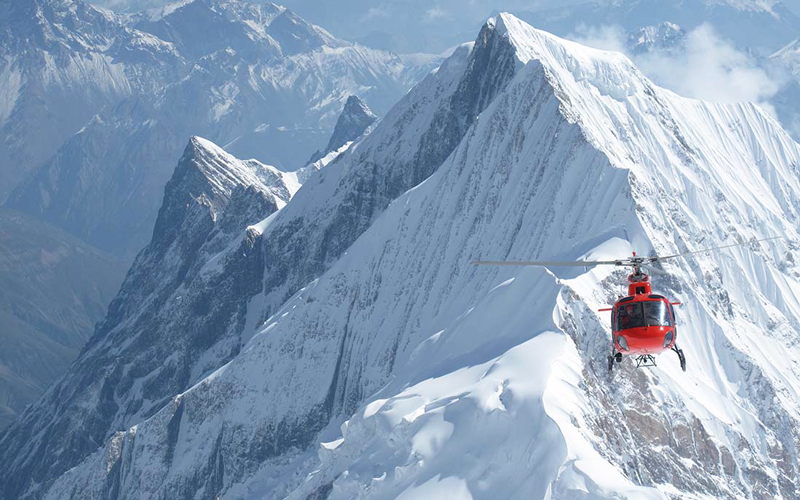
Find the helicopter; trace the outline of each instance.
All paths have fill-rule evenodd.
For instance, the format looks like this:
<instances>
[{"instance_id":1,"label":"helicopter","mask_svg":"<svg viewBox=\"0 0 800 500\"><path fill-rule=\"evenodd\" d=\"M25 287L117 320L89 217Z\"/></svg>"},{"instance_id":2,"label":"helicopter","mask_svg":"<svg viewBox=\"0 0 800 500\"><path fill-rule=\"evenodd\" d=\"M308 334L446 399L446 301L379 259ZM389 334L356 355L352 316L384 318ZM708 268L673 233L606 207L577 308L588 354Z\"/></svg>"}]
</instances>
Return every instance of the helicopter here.
<instances>
[{"instance_id":1,"label":"helicopter","mask_svg":"<svg viewBox=\"0 0 800 500\"><path fill-rule=\"evenodd\" d=\"M663 256L637 256L635 251L631 257L613 260L595 261L582 260L576 261L472 261L473 265L525 266L558 267L562 266L591 267L602 265L611 265L619 267L630 267L633 271L628 277L628 295L618 299L611 308L601 308L598 312L611 311L612 349L607 359L609 372L613 372L614 364L621 362L624 356L633 356L636 362L636 367L656 366L656 355L669 350L677 353L682 371L686 372L686 358L682 349L677 347L677 332L674 306L680 306L681 302L673 302L663 295L652 292L649 276L643 269L655 274L669 274L653 266L657 262L689 255L717 251L722 249L753 244L782 238L784 237L772 237L739 243Z\"/></svg>"}]
</instances>

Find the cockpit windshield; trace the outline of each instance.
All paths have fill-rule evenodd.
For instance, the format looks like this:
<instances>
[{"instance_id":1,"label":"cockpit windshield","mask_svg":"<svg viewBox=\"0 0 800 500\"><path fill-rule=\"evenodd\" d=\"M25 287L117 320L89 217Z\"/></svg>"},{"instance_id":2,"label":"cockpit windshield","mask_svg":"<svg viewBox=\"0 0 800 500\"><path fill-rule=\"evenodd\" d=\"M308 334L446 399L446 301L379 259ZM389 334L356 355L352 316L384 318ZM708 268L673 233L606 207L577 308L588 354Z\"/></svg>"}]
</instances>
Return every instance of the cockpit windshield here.
<instances>
[{"instance_id":1,"label":"cockpit windshield","mask_svg":"<svg viewBox=\"0 0 800 500\"><path fill-rule=\"evenodd\" d=\"M672 326L671 321L666 303L662 301L645 301L626 304L619 306L617 310L617 330L649 326Z\"/></svg>"}]
</instances>

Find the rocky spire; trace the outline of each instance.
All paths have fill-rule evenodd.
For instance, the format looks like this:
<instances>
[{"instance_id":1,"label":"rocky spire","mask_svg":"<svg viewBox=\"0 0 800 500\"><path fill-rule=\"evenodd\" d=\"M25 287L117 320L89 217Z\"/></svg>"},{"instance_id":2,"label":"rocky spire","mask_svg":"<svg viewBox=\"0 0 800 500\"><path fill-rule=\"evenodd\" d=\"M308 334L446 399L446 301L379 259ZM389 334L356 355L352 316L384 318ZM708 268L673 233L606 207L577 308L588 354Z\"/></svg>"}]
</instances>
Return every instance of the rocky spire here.
<instances>
[{"instance_id":1,"label":"rocky spire","mask_svg":"<svg viewBox=\"0 0 800 500\"><path fill-rule=\"evenodd\" d=\"M328 154L339 149L347 143L353 141L363 134L370 125L374 123L377 118L364 101L355 95L348 96L348 98L337 122L328 144L323 151L317 151L309 161L314 162Z\"/></svg>"}]
</instances>

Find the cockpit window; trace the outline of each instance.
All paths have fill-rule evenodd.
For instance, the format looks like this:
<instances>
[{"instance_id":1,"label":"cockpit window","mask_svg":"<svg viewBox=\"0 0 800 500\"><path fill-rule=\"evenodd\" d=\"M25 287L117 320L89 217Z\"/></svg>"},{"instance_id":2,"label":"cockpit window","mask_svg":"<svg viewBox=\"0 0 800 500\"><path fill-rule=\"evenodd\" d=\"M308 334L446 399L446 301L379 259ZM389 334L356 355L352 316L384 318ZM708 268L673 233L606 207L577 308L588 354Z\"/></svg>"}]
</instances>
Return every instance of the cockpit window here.
<instances>
[{"instance_id":1,"label":"cockpit window","mask_svg":"<svg viewBox=\"0 0 800 500\"><path fill-rule=\"evenodd\" d=\"M622 330L624 329L641 327L645 326L642 310L642 303L640 302L619 306L617 312L617 330Z\"/></svg>"},{"instance_id":2,"label":"cockpit window","mask_svg":"<svg viewBox=\"0 0 800 500\"><path fill-rule=\"evenodd\" d=\"M618 330L648 326L671 326L671 322L666 303L662 301L645 301L622 305L617 308L616 320Z\"/></svg>"},{"instance_id":3,"label":"cockpit window","mask_svg":"<svg viewBox=\"0 0 800 500\"><path fill-rule=\"evenodd\" d=\"M671 326L671 321L666 303L662 301L656 302L643 302L646 327L647 326Z\"/></svg>"}]
</instances>

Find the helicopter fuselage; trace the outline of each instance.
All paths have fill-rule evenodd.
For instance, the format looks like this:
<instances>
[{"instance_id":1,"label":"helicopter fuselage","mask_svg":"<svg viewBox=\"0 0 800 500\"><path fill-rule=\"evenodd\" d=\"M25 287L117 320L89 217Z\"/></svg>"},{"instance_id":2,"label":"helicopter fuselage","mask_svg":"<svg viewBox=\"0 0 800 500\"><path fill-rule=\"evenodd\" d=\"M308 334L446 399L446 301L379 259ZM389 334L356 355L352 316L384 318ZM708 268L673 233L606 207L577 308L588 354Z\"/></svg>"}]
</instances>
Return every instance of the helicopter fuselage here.
<instances>
[{"instance_id":1,"label":"helicopter fuselage","mask_svg":"<svg viewBox=\"0 0 800 500\"><path fill-rule=\"evenodd\" d=\"M629 276L629 295L618 300L611 309L611 322L614 350L624 355L654 355L673 348L676 342L677 333L675 323L675 315L673 305L667 298L661 295L652 293L648 277L644 274L639 273Z\"/></svg>"}]
</instances>

